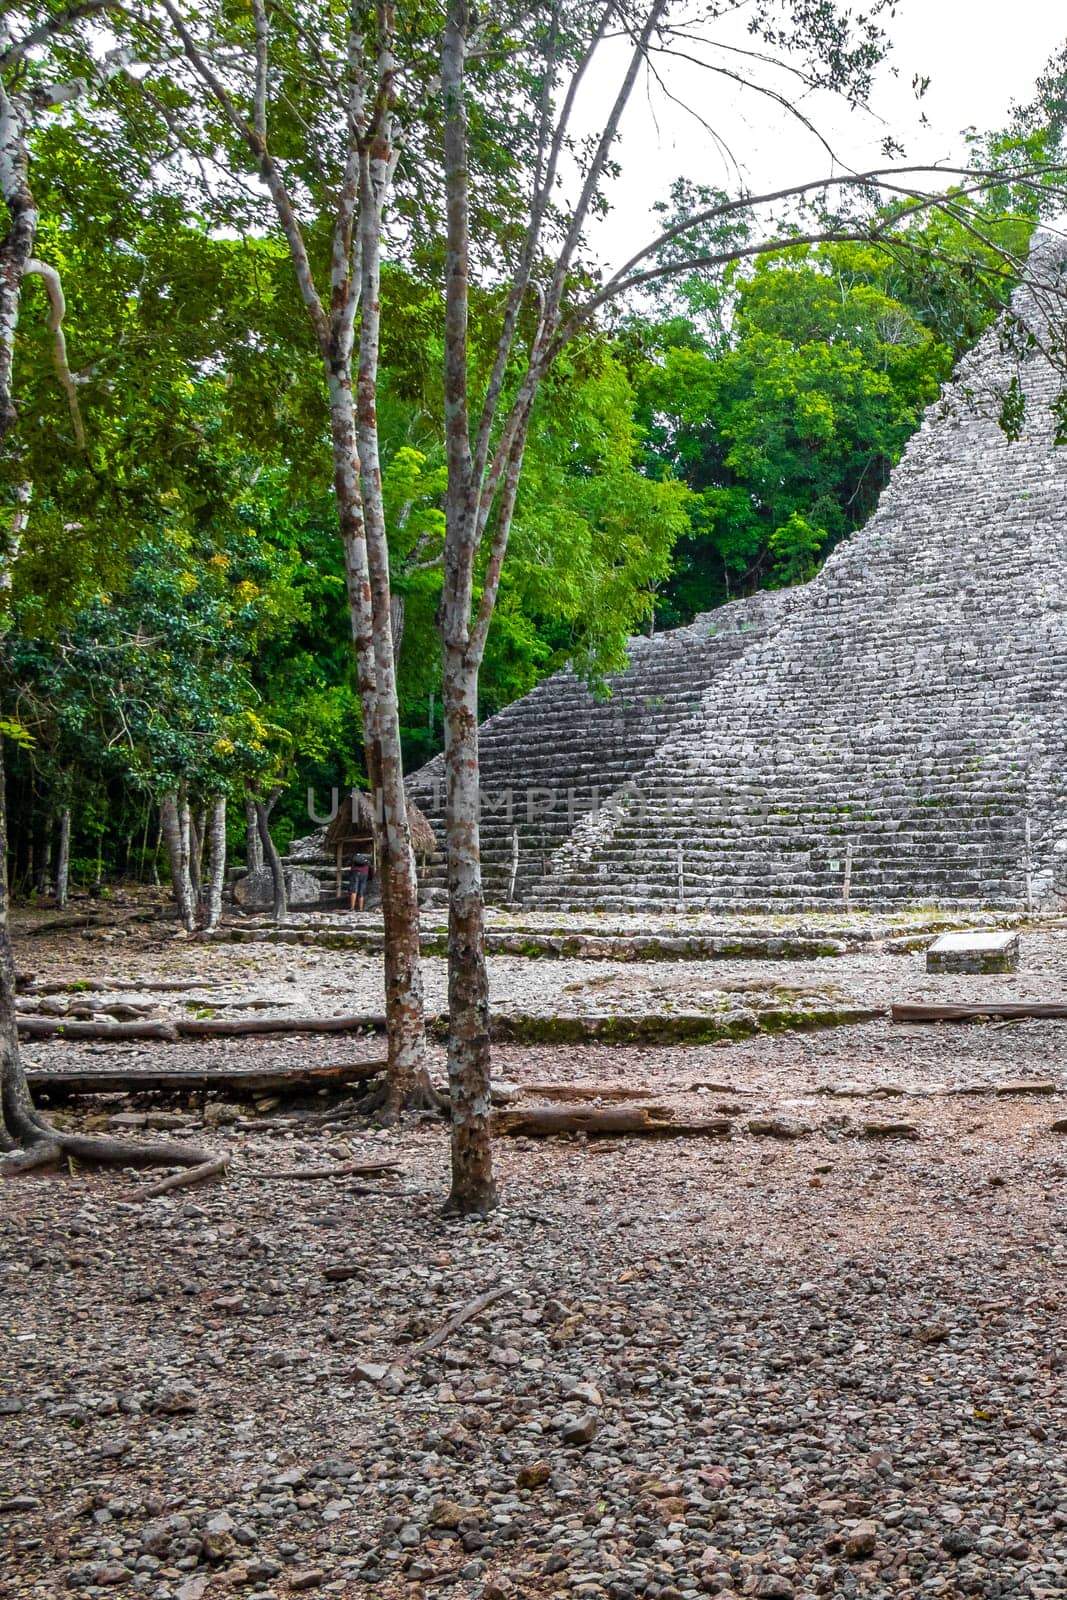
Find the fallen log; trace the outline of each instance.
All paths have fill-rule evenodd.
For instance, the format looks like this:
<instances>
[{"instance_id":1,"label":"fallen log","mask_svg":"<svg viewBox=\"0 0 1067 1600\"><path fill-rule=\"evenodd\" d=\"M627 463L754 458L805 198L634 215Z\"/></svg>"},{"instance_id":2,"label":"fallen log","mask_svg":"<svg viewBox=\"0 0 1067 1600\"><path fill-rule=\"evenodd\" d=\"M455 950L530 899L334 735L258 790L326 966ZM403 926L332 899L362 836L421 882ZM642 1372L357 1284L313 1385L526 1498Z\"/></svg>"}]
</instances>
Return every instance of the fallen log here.
<instances>
[{"instance_id":1,"label":"fallen log","mask_svg":"<svg viewBox=\"0 0 1067 1600\"><path fill-rule=\"evenodd\" d=\"M32 997L97 992L111 993L129 990L139 992L164 992L207 991L234 987L233 983L219 984L207 981L172 979L91 979L58 982L36 983L32 974L19 974L17 982L20 992Z\"/></svg>"},{"instance_id":2,"label":"fallen log","mask_svg":"<svg viewBox=\"0 0 1067 1600\"><path fill-rule=\"evenodd\" d=\"M918 1023L944 1021L961 1021L982 1018L1013 1019L1040 1018L1067 1018L1067 1002L1027 1002L990 1000L970 1003L936 1003L922 1002L894 1003L891 1008L892 1021Z\"/></svg>"},{"instance_id":3,"label":"fallen log","mask_svg":"<svg viewBox=\"0 0 1067 1600\"><path fill-rule=\"evenodd\" d=\"M142 909L120 916L92 914L81 914L71 917L58 917L22 928L20 932L25 936L33 937L55 932L78 931L100 927L119 928L135 922L157 920L159 913L156 907L148 909Z\"/></svg>"},{"instance_id":4,"label":"fallen log","mask_svg":"<svg viewBox=\"0 0 1067 1600\"><path fill-rule=\"evenodd\" d=\"M498 1111L492 1115L492 1131L499 1135L544 1138L567 1134L584 1134L590 1137L627 1135L696 1136L724 1137L731 1133L731 1119L724 1117L690 1119L663 1105L591 1107L587 1105L550 1104Z\"/></svg>"},{"instance_id":5,"label":"fallen log","mask_svg":"<svg viewBox=\"0 0 1067 1600\"><path fill-rule=\"evenodd\" d=\"M96 1021L73 1020L19 1014L17 1019L18 1033L22 1038L49 1038L75 1040L86 1039L103 1041L158 1040L173 1042L178 1038L178 1026L168 1021Z\"/></svg>"},{"instance_id":6,"label":"fallen log","mask_svg":"<svg viewBox=\"0 0 1067 1600\"><path fill-rule=\"evenodd\" d=\"M376 1017L357 1015L303 1018L274 1017L266 1018L201 1018L179 1019L175 1024L178 1034L184 1037L215 1037L277 1034L354 1032L377 1027L378 1021Z\"/></svg>"},{"instance_id":7,"label":"fallen log","mask_svg":"<svg viewBox=\"0 0 1067 1600\"><path fill-rule=\"evenodd\" d=\"M385 1070L385 1060L292 1067L173 1069L104 1067L72 1070L28 1068L26 1074L31 1090L46 1093L53 1102L70 1096L167 1091L212 1092L216 1093L283 1092L337 1088L366 1081Z\"/></svg>"},{"instance_id":8,"label":"fallen log","mask_svg":"<svg viewBox=\"0 0 1067 1600\"><path fill-rule=\"evenodd\" d=\"M228 1037L262 1035L379 1031L383 1020L373 1016L345 1016L314 1018L179 1018L172 1021L112 1022L104 1020L71 1020L20 1014L18 1018L19 1033L25 1037L52 1037L58 1039L86 1039L114 1041L142 1038L173 1041L179 1037Z\"/></svg>"},{"instance_id":9,"label":"fallen log","mask_svg":"<svg viewBox=\"0 0 1067 1600\"><path fill-rule=\"evenodd\" d=\"M647 1088L618 1084L576 1083L534 1083L530 1084L508 1084L506 1088L517 1090L522 1096L545 1102L561 1101L570 1103L595 1101L616 1102L651 1099L654 1091Z\"/></svg>"}]
</instances>

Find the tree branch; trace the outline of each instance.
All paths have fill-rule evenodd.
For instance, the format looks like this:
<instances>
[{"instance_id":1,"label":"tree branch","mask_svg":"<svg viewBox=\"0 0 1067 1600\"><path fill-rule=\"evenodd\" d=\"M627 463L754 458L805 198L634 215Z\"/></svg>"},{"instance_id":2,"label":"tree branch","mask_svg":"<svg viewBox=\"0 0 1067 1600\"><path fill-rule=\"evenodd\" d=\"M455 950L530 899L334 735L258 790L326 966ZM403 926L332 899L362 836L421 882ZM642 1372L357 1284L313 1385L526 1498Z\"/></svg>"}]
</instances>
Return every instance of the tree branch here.
<instances>
[{"instance_id":1,"label":"tree branch","mask_svg":"<svg viewBox=\"0 0 1067 1600\"><path fill-rule=\"evenodd\" d=\"M81 451L86 449L86 438L75 381L69 367L63 322L66 309L65 297L59 273L54 267L32 256L25 264L24 275L38 275L43 281L49 301L49 327L54 339L54 358L58 378L67 396L77 446Z\"/></svg>"}]
</instances>

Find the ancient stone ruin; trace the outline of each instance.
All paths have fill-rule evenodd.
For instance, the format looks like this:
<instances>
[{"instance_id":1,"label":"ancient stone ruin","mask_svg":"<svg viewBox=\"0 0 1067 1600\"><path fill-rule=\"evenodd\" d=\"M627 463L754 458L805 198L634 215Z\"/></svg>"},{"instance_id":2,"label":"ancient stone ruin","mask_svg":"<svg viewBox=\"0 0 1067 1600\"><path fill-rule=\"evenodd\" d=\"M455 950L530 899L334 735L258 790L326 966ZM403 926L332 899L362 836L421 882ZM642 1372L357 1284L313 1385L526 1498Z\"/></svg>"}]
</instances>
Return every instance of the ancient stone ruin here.
<instances>
[{"instance_id":1,"label":"ancient stone ruin","mask_svg":"<svg viewBox=\"0 0 1067 1600\"><path fill-rule=\"evenodd\" d=\"M904 906L919 903L1013 907L1054 904L1067 893L1067 450L1056 446L1052 408L1064 378L1044 354L1050 328L1067 323L1067 253L1045 241L1031 260L1046 283L1017 293L1015 311L1039 336L1033 348L1010 352L1001 326L984 335L910 442L869 524L835 551L815 580L803 587L735 602L679 630L631 641L629 666L599 699L570 671L549 679L482 727L483 859L489 898L555 908L734 910ZM441 758L415 774L410 788L444 841ZM1016 374L1028 402L1022 437L1011 443L999 423L1004 396Z\"/></svg>"}]
</instances>

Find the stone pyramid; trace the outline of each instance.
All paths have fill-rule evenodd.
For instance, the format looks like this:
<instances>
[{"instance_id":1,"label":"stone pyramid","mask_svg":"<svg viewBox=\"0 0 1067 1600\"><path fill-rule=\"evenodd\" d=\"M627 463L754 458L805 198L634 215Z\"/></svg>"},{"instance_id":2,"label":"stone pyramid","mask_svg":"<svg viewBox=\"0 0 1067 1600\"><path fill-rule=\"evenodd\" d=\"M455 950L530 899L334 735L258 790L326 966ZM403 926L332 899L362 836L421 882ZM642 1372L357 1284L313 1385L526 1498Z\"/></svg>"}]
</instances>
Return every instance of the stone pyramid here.
<instances>
[{"instance_id":1,"label":"stone pyramid","mask_svg":"<svg viewBox=\"0 0 1067 1600\"><path fill-rule=\"evenodd\" d=\"M1006 352L999 327L983 336L913 437L869 524L835 550L816 579L801 588L737 602L656 639L631 641L629 670L610 682L610 698L598 701L571 672L555 676L483 726L483 859L490 898L524 898L529 905L589 909L781 910L926 904L1016 907L1057 904L1067 893L1067 449L1056 447L1052 406L1064 380L1042 351L1067 321L1067 250L1045 239L1031 257L1031 275L1044 283L1017 292L1014 310L1039 338L1021 359ZM998 422L1005 390L1017 373L1028 403L1023 434L1010 443ZM441 832L440 762L416 775L411 788Z\"/></svg>"}]
</instances>

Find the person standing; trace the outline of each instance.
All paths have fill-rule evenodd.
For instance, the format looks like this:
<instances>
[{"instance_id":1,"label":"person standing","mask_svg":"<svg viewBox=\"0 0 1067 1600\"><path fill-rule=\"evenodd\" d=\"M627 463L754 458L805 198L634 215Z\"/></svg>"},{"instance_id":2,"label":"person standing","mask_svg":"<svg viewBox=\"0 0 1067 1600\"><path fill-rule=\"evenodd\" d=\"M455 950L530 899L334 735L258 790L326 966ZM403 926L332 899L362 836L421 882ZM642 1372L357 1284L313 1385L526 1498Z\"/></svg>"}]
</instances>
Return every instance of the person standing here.
<instances>
[{"instance_id":1,"label":"person standing","mask_svg":"<svg viewBox=\"0 0 1067 1600\"><path fill-rule=\"evenodd\" d=\"M352 859L349 871L349 896L351 912L364 910L366 889L371 873L371 863L369 857L361 853L356 853Z\"/></svg>"}]
</instances>

